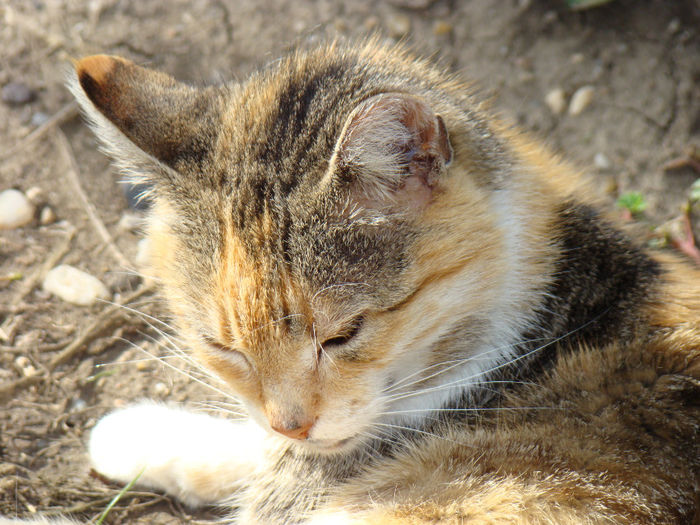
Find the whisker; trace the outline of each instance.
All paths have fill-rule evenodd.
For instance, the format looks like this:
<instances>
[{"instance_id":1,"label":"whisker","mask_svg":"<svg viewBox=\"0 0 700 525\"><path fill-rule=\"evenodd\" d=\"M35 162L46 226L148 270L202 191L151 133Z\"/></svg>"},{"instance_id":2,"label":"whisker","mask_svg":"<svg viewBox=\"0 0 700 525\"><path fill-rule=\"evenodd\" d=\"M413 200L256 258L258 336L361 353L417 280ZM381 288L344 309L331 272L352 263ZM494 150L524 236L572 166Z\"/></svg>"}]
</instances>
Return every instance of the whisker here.
<instances>
[{"instance_id":1,"label":"whisker","mask_svg":"<svg viewBox=\"0 0 700 525\"><path fill-rule=\"evenodd\" d=\"M456 441L446 437L430 432L419 429L412 427L405 426L386 423L381 423L375 422L374 425L381 426L393 429L402 430L413 432L423 435L440 439L456 444L460 445L473 447L473 445L468 444Z\"/></svg>"},{"instance_id":2,"label":"whisker","mask_svg":"<svg viewBox=\"0 0 700 525\"><path fill-rule=\"evenodd\" d=\"M496 352L521 344L546 340L546 338L537 338L511 344L493 348L489 350L473 356L436 363L413 373L396 382L386 389L381 393L388 393L393 391L400 387L405 388L430 379L455 368L464 363L482 360L485 360L487 355ZM436 372L426 377L422 377L415 381L405 384L400 384L404 381L438 366L446 365L451 364L453 365Z\"/></svg>"},{"instance_id":3,"label":"whisker","mask_svg":"<svg viewBox=\"0 0 700 525\"><path fill-rule=\"evenodd\" d=\"M217 388L210 384L175 366L166 361L161 359L135 343L123 338L119 338L124 342L156 359L164 365L182 375L190 379L229 399L235 400L235 397L228 393L222 390Z\"/></svg>"},{"instance_id":4,"label":"whisker","mask_svg":"<svg viewBox=\"0 0 700 525\"><path fill-rule=\"evenodd\" d=\"M523 407L473 407L451 408L435 408L411 409L395 411L382 412L378 415L395 415L428 412L472 412L495 411L510 411L533 410L567 410L563 407L529 406Z\"/></svg>"},{"instance_id":5,"label":"whisker","mask_svg":"<svg viewBox=\"0 0 700 525\"><path fill-rule=\"evenodd\" d=\"M463 378L441 385L409 393L393 396L389 396L387 400L393 402L410 397L427 393L434 392L461 385L477 377L485 375L515 363L560 341L581 330L594 322L601 316L605 314L609 309L606 310L586 323L577 328L566 333L552 340L547 343L505 362L467 377Z\"/></svg>"}]
</instances>

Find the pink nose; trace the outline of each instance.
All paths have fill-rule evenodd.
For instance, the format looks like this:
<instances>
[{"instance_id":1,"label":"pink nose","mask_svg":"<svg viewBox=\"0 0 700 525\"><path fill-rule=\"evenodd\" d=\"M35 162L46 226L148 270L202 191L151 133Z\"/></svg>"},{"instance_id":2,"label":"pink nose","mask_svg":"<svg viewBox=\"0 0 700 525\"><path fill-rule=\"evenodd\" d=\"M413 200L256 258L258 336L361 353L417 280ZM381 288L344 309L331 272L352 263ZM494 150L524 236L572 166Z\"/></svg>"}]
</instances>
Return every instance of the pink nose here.
<instances>
[{"instance_id":1,"label":"pink nose","mask_svg":"<svg viewBox=\"0 0 700 525\"><path fill-rule=\"evenodd\" d=\"M283 423L271 422L271 428L277 432L289 438L299 440L304 440L308 438L308 434L314 423L313 421L308 421L300 423L296 421L292 421Z\"/></svg>"}]
</instances>

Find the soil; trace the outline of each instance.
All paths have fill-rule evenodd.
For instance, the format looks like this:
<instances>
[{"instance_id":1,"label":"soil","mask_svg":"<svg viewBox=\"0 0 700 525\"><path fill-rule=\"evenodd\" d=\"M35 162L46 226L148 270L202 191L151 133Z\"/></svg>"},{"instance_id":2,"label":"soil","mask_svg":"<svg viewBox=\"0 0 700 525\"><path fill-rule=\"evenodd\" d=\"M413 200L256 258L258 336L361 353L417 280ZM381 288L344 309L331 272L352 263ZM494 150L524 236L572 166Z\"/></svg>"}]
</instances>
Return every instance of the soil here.
<instances>
[{"instance_id":1,"label":"soil","mask_svg":"<svg viewBox=\"0 0 700 525\"><path fill-rule=\"evenodd\" d=\"M117 303L139 294L132 307L151 316L164 316L157 299L133 270L140 233L118 226L128 207L117 173L96 147L95 139L81 120L63 83L70 58L97 53L118 54L198 84L236 80L300 43L334 37L355 37L375 33L392 40L405 39L421 54L430 55L474 81L499 112L574 161L593 176L612 202L624 192L640 191L647 200L647 209L635 218L658 246L660 237L649 232L677 217L688 200L689 188L700 175L689 163L670 170L664 166L700 145L700 2L688 0L617 1L581 13L569 10L563 0L516 1L396 0L392 2L321 0L172 0L166 3L137 0L3 0L0 11L0 87L18 81L31 89L34 100L14 105L0 102L0 191L12 187L34 195L35 200L52 208L58 220L46 225L37 220L25 227L0 232L0 515L26 517L38 512L70 512L84 520L95 520L120 488L90 473L85 441L97 419L111 409L145 397L181 402L200 409L220 398L155 357L167 355L149 318L102 302L87 307L68 304L40 289L43 273L59 262L75 265L108 283ZM216 509L193 511L162 495L137 489L122 497L104 523L187 523L216 518ZM555 114L544 101L548 92L562 88L565 102L582 86L593 86L592 101L579 115ZM114 244L107 243L95 223L103 223ZM92 220L87 210L94 209L98 221ZM88 200L81 200L76 180Z\"/></svg>"}]
</instances>

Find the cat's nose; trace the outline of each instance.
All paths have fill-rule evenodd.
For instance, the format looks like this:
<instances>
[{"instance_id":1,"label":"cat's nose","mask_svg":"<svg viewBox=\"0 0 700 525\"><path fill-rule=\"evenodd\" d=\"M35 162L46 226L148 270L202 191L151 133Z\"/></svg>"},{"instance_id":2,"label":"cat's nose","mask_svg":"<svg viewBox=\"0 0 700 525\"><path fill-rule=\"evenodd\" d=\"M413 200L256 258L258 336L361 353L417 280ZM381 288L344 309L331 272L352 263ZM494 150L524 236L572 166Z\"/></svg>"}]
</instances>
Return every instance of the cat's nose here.
<instances>
[{"instance_id":1,"label":"cat's nose","mask_svg":"<svg viewBox=\"0 0 700 525\"><path fill-rule=\"evenodd\" d=\"M299 440L304 440L308 438L308 434L314 423L314 421L310 420L299 422L295 420L282 422L270 422L272 429L281 434L289 438Z\"/></svg>"}]
</instances>

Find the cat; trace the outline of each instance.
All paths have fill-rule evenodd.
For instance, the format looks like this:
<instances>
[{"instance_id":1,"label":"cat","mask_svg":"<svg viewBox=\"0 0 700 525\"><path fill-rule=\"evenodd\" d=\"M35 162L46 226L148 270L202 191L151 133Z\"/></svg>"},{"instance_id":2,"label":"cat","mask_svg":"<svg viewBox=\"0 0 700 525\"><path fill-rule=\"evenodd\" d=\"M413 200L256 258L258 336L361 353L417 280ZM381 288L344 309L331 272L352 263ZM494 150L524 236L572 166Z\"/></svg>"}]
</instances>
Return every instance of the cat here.
<instances>
[{"instance_id":1,"label":"cat","mask_svg":"<svg viewBox=\"0 0 700 525\"><path fill-rule=\"evenodd\" d=\"M140 475L139 483L166 491L192 506L215 503L229 506L231 523L286 524L398 523L669 524L696 523L700 516L700 272L666 253L650 253L608 215L582 175L494 116L462 80L401 47L370 41L331 44L294 52L239 84L198 89L119 57L99 55L78 60L69 85L108 154L131 179L150 185L152 262L179 333L198 361L224 380L245 405L252 422L234 422L148 401L106 415L91 433L90 455L97 472L124 483Z\"/></svg>"}]
</instances>

